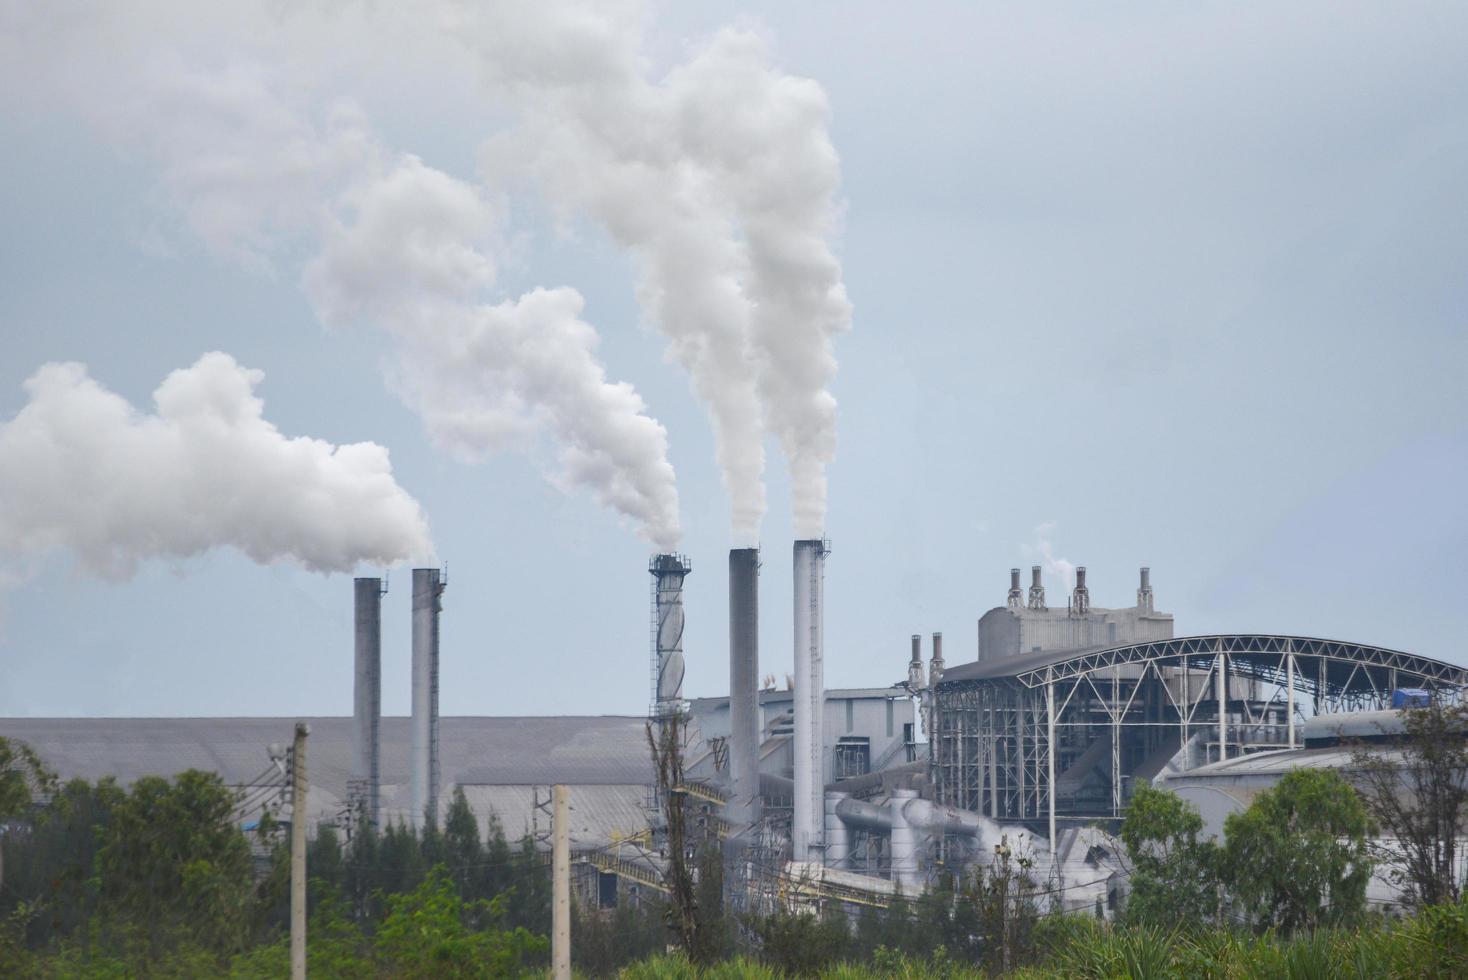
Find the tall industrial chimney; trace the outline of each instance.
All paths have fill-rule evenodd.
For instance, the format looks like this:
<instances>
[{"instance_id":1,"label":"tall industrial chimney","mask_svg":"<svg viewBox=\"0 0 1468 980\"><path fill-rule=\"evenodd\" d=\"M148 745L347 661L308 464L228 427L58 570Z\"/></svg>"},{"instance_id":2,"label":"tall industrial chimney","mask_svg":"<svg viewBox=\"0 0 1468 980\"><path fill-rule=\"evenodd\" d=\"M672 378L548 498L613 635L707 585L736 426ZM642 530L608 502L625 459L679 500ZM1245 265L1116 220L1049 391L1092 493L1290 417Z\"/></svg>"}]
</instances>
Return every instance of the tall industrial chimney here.
<instances>
[{"instance_id":1,"label":"tall industrial chimney","mask_svg":"<svg viewBox=\"0 0 1468 980\"><path fill-rule=\"evenodd\" d=\"M370 825L378 826L380 809L381 633L381 599L385 592L380 578L356 578L354 582L355 650L352 778L360 789L360 800L365 809L365 818Z\"/></svg>"},{"instance_id":2,"label":"tall industrial chimney","mask_svg":"<svg viewBox=\"0 0 1468 980\"><path fill-rule=\"evenodd\" d=\"M826 542L820 539L796 540L793 550L794 622L794 655L795 677L793 733L794 737L794 798L791 836L794 860L805 861L818 857L823 835L824 801L824 737L823 614L824 564L828 549Z\"/></svg>"},{"instance_id":3,"label":"tall industrial chimney","mask_svg":"<svg viewBox=\"0 0 1468 980\"><path fill-rule=\"evenodd\" d=\"M1035 565L1032 569L1032 582L1028 594L1028 608L1042 611L1046 609L1045 594L1041 577L1041 566Z\"/></svg>"},{"instance_id":4,"label":"tall industrial chimney","mask_svg":"<svg viewBox=\"0 0 1468 980\"><path fill-rule=\"evenodd\" d=\"M943 634L935 631L932 635L932 655L929 674L929 686L936 686L942 678L945 667L942 651L942 644Z\"/></svg>"},{"instance_id":5,"label":"tall industrial chimney","mask_svg":"<svg viewBox=\"0 0 1468 980\"><path fill-rule=\"evenodd\" d=\"M1011 576L1010 586L1007 597L1007 607L1017 609L1023 605L1024 598L1020 583L1020 568L1012 568L1010 572Z\"/></svg>"},{"instance_id":6,"label":"tall industrial chimney","mask_svg":"<svg viewBox=\"0 0 1468 980\"><path fill-rule=\"evenodd\" d=\"M684 613L682 595L684 579L691 573L691 564L685 556L669 553L654 555L649 564L649 572L653 577L653 611L655 632L652 640L654 677L653 712L656 718L680 712L682 704L682 687L685 669L683 653Z\"/></svg>"},{"instance_id":7,"label":"tall industrial chimney","mask_svg":"<svg viewBox=\"0 0 1468 980\"><path fill-rule=\"evenodd\" d=\"M415 822L426 819L429 814L436 823L438 816L440 766L439 755L439 716L438 711L441 596L445 586L438 568L413 569L412 610L412 795Z\"/></svg>"},{"instance_id":8,"label":"tall industrial chimney","mask_svg":"<svg viewBox=\"0 0 1468 980\"><path fill-rule=\"evenodd\" d=\"M1140 570L1140 582L1137 597L1138 608L1148 613L1152 612L1154 607L1154 600L1153 593L1150 583L1150 569L1143 566Z\"/></svg>"},{"instance_id":9,"label":"tall industrial chimney","mask_svg":"<svg viewBox=\"0 0 1468 980\"><path fill-rule=\"evenodd\" d=\"M759 818L759 782L758 759L759 744L758 599L759 553L757 547L729 551L730 719L730 794L726 810L727 817L737 829L752 826Z\"/></svg>"}]
</instances>

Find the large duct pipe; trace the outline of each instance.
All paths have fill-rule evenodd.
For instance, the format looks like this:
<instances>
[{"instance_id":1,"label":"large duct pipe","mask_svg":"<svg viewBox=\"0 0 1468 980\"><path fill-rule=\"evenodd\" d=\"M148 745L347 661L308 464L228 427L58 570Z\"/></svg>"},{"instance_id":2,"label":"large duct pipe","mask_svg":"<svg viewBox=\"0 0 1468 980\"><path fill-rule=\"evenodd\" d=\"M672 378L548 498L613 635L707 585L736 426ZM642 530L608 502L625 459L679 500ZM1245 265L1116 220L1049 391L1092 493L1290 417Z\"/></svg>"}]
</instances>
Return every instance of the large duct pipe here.
<instances>
[{"instance_id":1,"label":"large duct pipe","mask_svg":"<svg viewBox=\"0 0 1468 980\"><path fill-rule=\"evenodd\" d=\"M848 802L846 793L837 791L828 791L825 795L824 822L825 843L824 862L826 866L840 869L848 866L851 849L851 836L847 825L839 812L840 803Z\"/></svg>"},{"instance_id":2,"label":"large duct pipe","mask_svg":"<svg viewBox=\"0 0 1468 980\"><path fill-rule=\"evenodd\" d=\"M381 644L381 612L382 584L380 578L355 578L354 585L355 656L354 660L353 779L361 789L360 800L365 809L364 817L371 826L379 823L380 793Z\"/></svg>"},{"instance_id":3,"label":"large duct pipe","mask_svg":"<svg viewBox=\"0 0 1468 980\"><path fill-rule=\"evenodd\" d=\"M683 636L685 623L682 596L684 580L691 571L691 563L682 555L668 553L656 555L650 560L649 571L654 579L653 603L656 632L653 640L655 664L654 714L660 718L682 710L682 690L685 668L683 652Z\"/></svg>"},{"instance_id":4,"label":"large duct pipe","mask_svg":"<svg viewBox=\"0 0 1468 980\"><path fill-rule=\"evenodd\" d=\"M795 677L793 734L794 770L794 793L791 831L793 860L808 862L821 846L824 811L824 773L823 585L824 563L827 552L825 542L819 539L796 540L793 549L794 622L794 657Z\"/></svg>"},{"instance_id":5,"label":"large duct pipe","mask_svg":"<svg viewBox=\"0 0 1468 980\"><path fill-rule=\"evenodd\" d=\"M439 570L435 568L413 569L412 610L412 777L414 820L438 819L439 785L439 725L438 704L439 682L439 621L442 593L445 587Z\"/></svg>"},{"instance_id":6,"label":"large duct pipe","mask_svg":"<svg viewBox=\"0 0 1468 980\"><path fill-rule=\"evenodd\" d=\"M758 753L759 748L758 665L758 596L759 552L756 548L733 549L729 552L730 708L730 796L725 810L728 820L738 829L751 826L759 819L759 792Z\"/></svg>"},{"instance_id":7,"label":"large duct pipe","mask_svg":"<svg viewBox=\"0 0 1468 980\"><path fill-rule=\"evenodd\" d=\"M893 791L889 801L891 878L904 894L910 895L921 891L924 884L920 865L921 853L921 844L918 831L908 822L905 812L906 805L918 796L916 791L899 789Z\"/></svg>"}]
</instances>

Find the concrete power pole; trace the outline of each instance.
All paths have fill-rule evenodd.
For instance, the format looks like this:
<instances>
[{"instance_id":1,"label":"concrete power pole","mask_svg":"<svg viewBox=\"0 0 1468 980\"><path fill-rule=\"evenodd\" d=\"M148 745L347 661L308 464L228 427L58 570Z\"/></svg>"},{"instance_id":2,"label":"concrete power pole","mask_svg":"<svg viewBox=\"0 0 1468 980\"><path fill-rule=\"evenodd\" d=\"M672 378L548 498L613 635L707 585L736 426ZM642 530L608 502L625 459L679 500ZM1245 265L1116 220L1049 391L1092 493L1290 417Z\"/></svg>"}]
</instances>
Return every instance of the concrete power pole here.
<instances>
[{"instance_id":1,"label":"concrete power pole","mask_svg":"<svg viewBox=\"0 0 1468 980\"><path fill-rule=\"evenodd\" d=\"M552 933L553 980L571 980L570 933L570 859L567 790L566 785L554 785L553 790L553 925Z\"/></svg>"},{"instance_id":2,"label":"concrete power pole","mask_svg":"<svg viewBox=\"0 0 1468 980\"><path fill-rule=\"evenodd\" d=\"M307 786L306 769L306 746L309 727L305 722L297 722L295 729L292 756L291 895L291 980L306 980L306 827Z\"/></svg>"}]
</instances>

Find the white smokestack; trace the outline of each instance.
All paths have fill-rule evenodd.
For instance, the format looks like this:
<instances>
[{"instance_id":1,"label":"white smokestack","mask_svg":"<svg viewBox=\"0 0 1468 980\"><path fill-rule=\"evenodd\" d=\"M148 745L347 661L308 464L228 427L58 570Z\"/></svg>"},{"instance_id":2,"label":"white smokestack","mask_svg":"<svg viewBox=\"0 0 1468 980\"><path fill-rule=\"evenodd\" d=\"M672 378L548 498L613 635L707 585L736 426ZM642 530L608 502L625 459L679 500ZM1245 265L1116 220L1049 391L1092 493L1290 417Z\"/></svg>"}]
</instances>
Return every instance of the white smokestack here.
<instances>
[{"instance_id":1,"label":"white smokestack","mask_svg":"<svg viewBox=\"0 0 1468 980\"><path fill-rule=\"evenodd\" d=\"M0 424L0 557L22 562L61 548L73 553L86 570L107 578L128 578L140 562L152 558L181 559L232 546L260 564L289 561L320 572L349 571L359 563L386 565L432 552L421 507L394 480L386 448L370 443L337 446L316 439L285 436L263 416L263 402L253 391L265 376L218 352L204 355L191 367L172 372L153 394L155 413L143 414L89 377L83 364L46 364L23 384L30 400L13 419Z\"/></svg>"},{"instance_id":2,"label":"white smokestack","mask_svg":"<svg viewBox=\"0 0 1468 980\"><path fill-rule=\"evenodd\" d=\"M819 855L825 811L824 798L825 771L823 726L824 718L823 621L824 564L828 549L822 539L796 540L793 547L794 649L795 675L793 732L794 790L792 829L793 860L805 861Z\"/></svg>"}]
</instances>

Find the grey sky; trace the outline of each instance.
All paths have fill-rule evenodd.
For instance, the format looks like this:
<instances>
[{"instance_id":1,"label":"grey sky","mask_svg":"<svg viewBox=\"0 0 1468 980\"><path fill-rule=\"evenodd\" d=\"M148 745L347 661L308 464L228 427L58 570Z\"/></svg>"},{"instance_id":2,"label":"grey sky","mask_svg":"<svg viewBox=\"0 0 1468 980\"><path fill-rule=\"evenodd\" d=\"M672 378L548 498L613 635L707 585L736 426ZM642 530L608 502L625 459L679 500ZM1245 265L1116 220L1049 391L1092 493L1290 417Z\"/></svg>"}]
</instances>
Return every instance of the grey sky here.
<instances>
[{"instance_id":1,"label":"grey sky","mask_svg":"<svg viewBox=\"0 0 1468 980\"><path fill-rule=\"evenodd\" d=\"M784 70L819 81L831 102L846 213L838 241L854 329L836 340L837 456L829 471L828 684L888 684L903 675L908 633L944 630L951 662L972 658L976 616L1003 599L1008 568L1053 556L1087 566L1097 605L1133 602L1137 565L1151 565L1158 601L1184 632L1276 630L1372 642L1465 663L1460 557L1468 550L1468 275L1468 13L1458 4L1137 4L1116 8L816 3L653 7L645 48L658 70L683 60L688 43L731 21L760 25ZM288 260L269 273L209 251L183 220L158 165L104 117L151 67L122 55L44 71L92 11L37 28L24 4L0 3L0 215L0 421L25 404L21 383L47 361L82 360L94 378L142 408L165 375L216 349L263 373L264 414L286 434L387 446L398 482L423 505L450 576L443 630L444 713L627 713L645 708L648 686L647 543L584 492L564 494L546 482L544 448L465 465L429 445L420 421L383 383L393 347L380 331L321 327ZM350 576L322 576L223 552L177 564L149 562L127 583L95 581L60 553L0 597L0 714L344 714L350 709ZM560 227L529 199L514 199L514 232L495 289L575 286L610 379L631 382L667 431L688 555L688 694L722 693L728 680L724 566L730 523L706 412L637 304L629 257L588 221ZM368 70L334 50L320 24L286 22L274 49L303 90L357 101L387 144L468 182L480 179L483 139L502 128L504 108L479 95L473 68L427 43L378 38L349 4L334 13L344 45L391 51ZM774 443L768 445L761 672L789 671L790 487ZM385 609L384 710L408 709L408 574L396 571ZM261 52L188 47L231 26L185 22L177 41L205 68ZM169 38L171 14L133 24Z\"/></svg>"}]
</instances>

